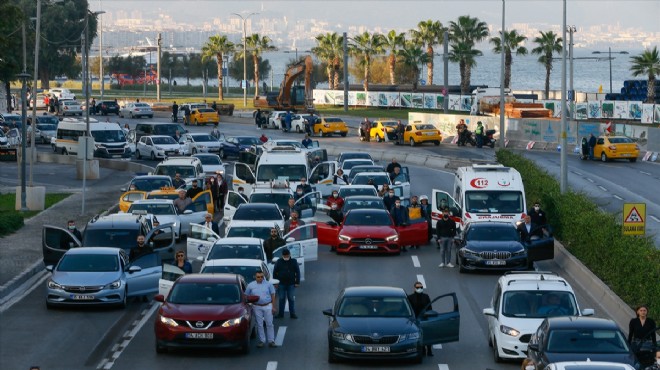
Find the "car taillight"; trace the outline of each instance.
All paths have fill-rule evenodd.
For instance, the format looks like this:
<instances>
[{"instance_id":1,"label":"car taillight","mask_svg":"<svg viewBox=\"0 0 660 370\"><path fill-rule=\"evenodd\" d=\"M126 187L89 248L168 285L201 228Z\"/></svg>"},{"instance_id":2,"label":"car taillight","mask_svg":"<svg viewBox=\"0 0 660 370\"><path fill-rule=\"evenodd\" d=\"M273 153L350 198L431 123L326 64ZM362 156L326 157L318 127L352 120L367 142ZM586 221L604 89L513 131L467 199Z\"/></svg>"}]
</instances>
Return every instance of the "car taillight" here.
<instances>
[{"instance_id":1,"label":"car taillight","mask_svg":"<svg viewBox=\"0 0 660 370\"><path fill-rule=\"evenodd\" d=\"M608 146L608 150L609 149L613 151L617 150L616 149L616 145L612 145Z\"/></svg>"},{"instance_id":2,"label":"car taillight","mask_svg":"<svg viewBox=\"0 0 660 370\"><path fill-rule=\"evenodd\" d=\"M418 136L422 136L423 133L419 131L418 131L414 133L416 134L414 135Z\"/></svg>"},{"instance_id":3,"label":"car taillight","mask_svg":"<svg viewBox=\"0 0 660 370\"><path fill-rule=\"evenodd\" d=\"M328 123L324 124L324 127L329 128L330 126L330 124L326 124Z\"/></svg>"}]
</instances>

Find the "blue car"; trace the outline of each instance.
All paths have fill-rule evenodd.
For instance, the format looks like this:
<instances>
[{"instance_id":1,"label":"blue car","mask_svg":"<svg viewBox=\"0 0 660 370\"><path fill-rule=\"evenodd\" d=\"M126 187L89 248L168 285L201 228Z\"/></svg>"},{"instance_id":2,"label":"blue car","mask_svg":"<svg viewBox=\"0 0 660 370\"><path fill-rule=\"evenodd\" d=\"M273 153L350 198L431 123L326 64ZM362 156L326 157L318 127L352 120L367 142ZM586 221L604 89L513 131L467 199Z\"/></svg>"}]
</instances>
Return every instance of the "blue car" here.
<instances>
[{"instance_id":1,"label":"blue car","mask_svg":"<svg viewBox=\"0 0 660 370\"><path fill-rule=\"evenodd\" d=\"M56 266L50 265L45 268L53 274L47 282L47 293L46 304L48 309L56 306L85 305L115 305L121 307L126 307L128 297L154 294L158 292L158 283L162 273L162 264L158 253L147 254L129 262L128 254L123 249L104 247L83 247L69 249L59 261Z\"/></svg>"},{"instance_id":2,"label":"blue car","mask_svg":"<svg viewBox=\"0 0 660 370\"><path fill-rule=\"evenodd\" d=\"M230 156L238 158L240 152L248 151L254 146L259 146L263 144L257 137L249 136L235 136L231 137L227 137L224 141L221 141L221 147L219 155L223 160Z\"/></svg>"}]
</instances>

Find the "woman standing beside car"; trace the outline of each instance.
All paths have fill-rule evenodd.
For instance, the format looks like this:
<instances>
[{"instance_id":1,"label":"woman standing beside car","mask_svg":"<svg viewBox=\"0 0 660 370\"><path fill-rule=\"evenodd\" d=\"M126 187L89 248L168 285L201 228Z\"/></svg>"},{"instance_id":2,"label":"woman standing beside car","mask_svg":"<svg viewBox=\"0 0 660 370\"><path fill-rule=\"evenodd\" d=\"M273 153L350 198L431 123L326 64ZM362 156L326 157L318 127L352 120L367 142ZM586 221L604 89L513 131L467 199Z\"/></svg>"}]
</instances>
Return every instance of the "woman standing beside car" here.
<instances>
[{"instance_id":1,"label":"woman standing beside car","mask_svg":"<svg viewBox=\"0 0 660 370\"><path fill-rule=\"evenodd\" d=\"M653 356L657 347L656 337L655 332L657 328L654 320L648 317L648 306L644 305L641 305L636 308L636 318L630 319L629 328L628 341L630 344L633 351L643 367L650 366L654 361Z\"/></svg>"}]
</instances>

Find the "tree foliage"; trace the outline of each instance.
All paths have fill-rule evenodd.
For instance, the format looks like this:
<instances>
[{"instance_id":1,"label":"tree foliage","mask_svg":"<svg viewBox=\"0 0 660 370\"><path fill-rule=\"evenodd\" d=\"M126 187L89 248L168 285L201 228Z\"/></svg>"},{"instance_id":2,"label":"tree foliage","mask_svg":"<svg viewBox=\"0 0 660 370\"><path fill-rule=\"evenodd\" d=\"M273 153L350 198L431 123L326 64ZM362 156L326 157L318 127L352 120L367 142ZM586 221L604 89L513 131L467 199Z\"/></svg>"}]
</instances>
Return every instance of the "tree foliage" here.
<instances>
[{"instance_id":1,"label":"tree foliage","mask_svg":"<svg viewBox=\"0 0 660 370\"><path fill-rule=\"evenodd\" d=\"M650 50L646 50L639 55L631 57L632 62L631 71L634 76L647 76L648 80L647 93L647 103L654 103L655 99L655 87L656 77L660 72L660 58L657 46Z\"/></svg>"},{"instance_id":2,"label":"tree foliage","mask_svg":"<svg viewBox=\"0 0 660 370\"><path fill-rule=\"evenodd\" d=\"M504 86L506 88L510 88L511 74L511 66L513 62L512 53L514 52L518 55L527 55L528 50L521 44L528 38L520 34L516 30L504 31L504 47L502 47L502 39L501 41L502 31L499 31L500 37L494 37L490 39L490 43L493 45L493 52L497 54L505 53L505 63Z\"/></svg>"},{"instance_id":3,"label":"tree foliage","mask_svg":"<svg viewBox=\"0 0 660 370\"><path fill-rule=\"evenodd\" d=\"M546 70L545 83L545 98L549 99L550 81L550 76L553 66L554 53L561 53L562 49L562 38L560 37L552 31L544 32L540 30L540 35L534 39L534 43L538 45L532 50L532 54L539 55L538 62L544 65Z\"/></svg>"},{"instance_id":4,"label":"tree foliage","mask_svg":"<svg viewBox=\"0 0 660 370\"><path fill-rule=\"evenodd\" d=\"M449 35L451 49L449 55L449 60L459 64L459 68L461 80L461 94L470 94L469 88L471 84L471 70L476 64L476 57L482 55L481 51L475 48L476 43L483 41L489 34L488 28L486 23L481 21L477 18L466 15L458 17L457 21L451 21L449 29L451 34Z\"/></svg>"}]
</instances>

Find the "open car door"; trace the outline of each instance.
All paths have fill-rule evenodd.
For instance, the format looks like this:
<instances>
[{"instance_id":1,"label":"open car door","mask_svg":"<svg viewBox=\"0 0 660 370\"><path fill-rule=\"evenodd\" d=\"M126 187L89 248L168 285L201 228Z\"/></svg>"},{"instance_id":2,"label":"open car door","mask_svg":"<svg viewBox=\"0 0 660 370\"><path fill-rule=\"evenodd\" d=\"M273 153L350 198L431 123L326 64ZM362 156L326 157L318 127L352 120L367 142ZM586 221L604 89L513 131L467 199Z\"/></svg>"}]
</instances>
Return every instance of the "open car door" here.
<instances>
[{"instance_id":1,"label":"open car door","mask_svg":"<svg viewBox=\"0 0 660 370\"><path fill-rule=\"evenodd\" d=\"M127 212L133 202L139 200L145 199L147 195L147 192L134 190L135 191L128 191L123 193L120 197L119 206L119 210L122 212Z\"/></svg>"},{"instance_id":2,"label":"open car door","mask_svg":"<svg viewBox=\"0 0 660 370\"><path fill-rule=\"evenodd\" d=\"M459 340L460 319L459 308L456 293L450 293L436 297L432 300L430 306L436 309L425 308L417 319L417 323L423 332L423 345L430 345L444 343L455 342Z\"/></svg>"},{"instance_id":3,"label":"open car door","mask_svg":"<svg viewBox=\"0 0 660 370\"><path fill-rule=\"evenodd\" d=\"M313 161L317 156L319 158L319 162L324 162L328 161L328 156L327 151L328 150L319 148L319 144L318 140L314 140L312 143L312 150L309 150L308 154L309 158Z\"/></svg>"},{"instance_id":4,"label":"open car door","mask_svg":"<svg viewBox=\"0 0 660 370\"><path fill-rule=\"evenodd\" d=\"M190 232L190 226L191 224L203 222L207 213L214 214L208 210L208 204L212 203L210 191L205 191L197 195L191 204L186 207L183 213L179 214L179 219L181 223L181 227L180 231L181 235L188 235Z\"/></svg>"},{"instance_id":5,"label":"open car door","mask_svg":"<svg viewBox=\"0 0 660 370\"><path fill-rule=\"evenodd\" d=\"M125 271L127 282L128 296L136 296L153 294L159 292L159 279L161 278L163 269L161 259L159 253L152 253L142 256L133 261L125 267ZM139 269L134 269L135 267L139 267Z\"/></svg>"},{"instance_id":6,"label":"open car door","mask_svg":"<svg viewBox=\"0 0 660 370\"><path fill-rule=\"evenodd\" d=\"M318 260L318 248L317 225L313 223L310 223L296 228L284 236L283 239L288 242L298 242L302 245L304 260L307 261L314 261Z\"/></svg>"},{"instance_id":7,"label":"open car door","mask_svg":"<svg viewBox=\"0 0 660 370\"><path fill-rule=\"evenodd\" d=\"M243 187L245 191L245 194L249 196L251 194L256 178L253 171L247 164L235 162L234 165L233 178L232 183L232 187L234 191L238 191L238 187Z\"/></svg>"},{"instance_id":8,"label":"open car door","mask_svg":"<svg viewBox=\"0 0 660 370\"><path fill-rule=\"evenodd\" d=\"M334 221L329 221L327 222L316 222L317 228L317 235L318 243L323 245L327 245L331 246L332 251L337 247L338 243L338 235L341 229L341 225L337 225Z\"/></svg>"},{"instance_id":9,"label":"open car door","mask_svg":"<svg viewBox=\"0 0 660 370\"><path fill-rule=\"evenodd\" d=\"M282 258L282 252L285 248L289 250L291 255L291 258L295 258L297 260L299 267L301 276L300 279L301 282L305 280L305 264L304 253L303 248L301 243L296 241L296 242L287 243L287 244L274 250L273 253L273 261L269 261L269 265L270 271L274 271L274 263L277 259Z\"/></svg>"},{"instance_id":10,"label":"open car door","mask_svg":"<svg viewBox=\"0 0 660 370\"><path fill-rule=\"evenodd\" d=\"M334 161L328 161L326 162L320 163L314 167L309 176L309 182L314 186L315 190L320 192L323 196L327 196L331 195L333 190L338 190L340 185L333 185L334 174L338 171L338 163Z\"/></svg>"},{"instance_id":11,"label":"open car door","mask_svg":"<svg viewBox=\"0 0 660 370\"><path fill-rule=\"evenodd\" d=\"M224 213L223 218L227 218L227 217L231 220L237 209L242 203L247 203L245 199L238 193L233 191L228 191L226 196L224 208Z\"/></svg>"},{"instance_id":12,"label":"open car door","mask_svg":"<svg viewBox=\"0 0 660 370\"><path fill-rule=\"evenodd\" d=\"M191 260L196 260L200 257L204 258L215 241L221 239L218 235L210 229L203 225L197 224L191 224L191 231L189 235L188 234L186 249L187 258Z\"/></svg>"},{"instance_id":13,"label":"open car door","mask_svg":"<svg viewBox=\"0 0 660 370\"><path fill-rule=\"evenodd\" d=\"M165 296L163 297L167 297L174 283L177 279L185 274L185 272L176 266L169 264L162 264L162 270L161 277L158 283L158 294Z\"/></svg>"},{"instance_id":14,"label":"open car door","mask_svg":"<svg viewBox=\"0 0 660 370\"><path fill-rule=\"evenodd\" d=\"M401 186L402 190L403 198L410 198L411 194L410 179L408 167L401 167L401 172L392 182L393 185Z\"/></svg>"},{"instance_id":15,"label":"open car door","mask_svg":"<svg viewBox=\"0 0 660 370\"><path fill-rule=\"evenodd\" d=\"M213 214L215 214L215 207L213 199L213 197L210 190L204 190L197 195L192 199L193 203L202 202L204 202L206 207L206 212Z\"/></svg>"},{"instance_id":16,"label":"open car door","mask_svg":"<svg viewBox=\"0 0 660 370\"><path fill-rule=\"evenodd\" d=\"M442 210L444 207L448 207L450 211L450 216L457 224L457 232L462 223L462 211L459 204L446 192L438 189L433 189L431 202L432 208L432 223L434 228L436 223L442 216Z\"/></svg>"},{"instance_id":17,"label":"open car door","mask_svg":"<svg viewBox=\"0 0 660 370\"><path fill-rule=\"evenodd\" d=\"M424 217L416 219L410 220L410 223L404 226L397 226L396 229L399 236L398 242L399 246L420 246L428 244L428 224Z\"/></svg>"},{"instance_id":18,"label":"open car door","mask_svg":"<svg viewBox=\"0 0 660 370\"><path fill-rule=\"evenodd\" d=\"M175 234L172 222L167 224L161 225L153 229L146 235L145 239L146 243L152 245L154 252L157 252L162 260L170 261L174 259L174 254Z\"/></svg>"},{"instance_id":19,"label":"open car door","mask_svg":"<svg viewBox=\"0 0 660 370\"><path fill-rule=\"evenodd\" d=\"M295 202L294 207L298 208L300 213L299 218L306 222L310 222L315 215L317 211L319 204L322 203L323 199L319 191L306 194Z\"/></svg>"},{"instance_id":20,"label":"open car door","mask_svg":"<svg viewBox=\"0 0 660 370\"><path fill-rule=\"evenodd\" d=\"M529 263L537 261L548 260L554 259L554 238L551 236L531 240L530 243L522 243L527 250L528 259Z\"/></svg>"},{"instance_id":21,"label":"open car door","mask_svg":"<svg viewBox=\"0 0 660 370\"><path fill-rule=\"evenodd\" d=\"M42 245L43 261L45 266L56 265L64 254L71 248L81 247L82 242L75 237L69 230L59 227L47 225L44 225L42 231Z\"/></svg>"},{"instance_id":22,"label":"open car door","mask_svg":"<svg viewBox=\"0 0 660 370\"><path fill-rule=\"evenodd\" d=\"M238 162L241 163L248 165L251 169L254 169L256 164L257 159L257 155L261 153L258 153L257 151L262 148L254 148L254 146L252 147L255 151L255 152L249 151L239 151L238 158Z\"/></svg>"}]
</instances>

